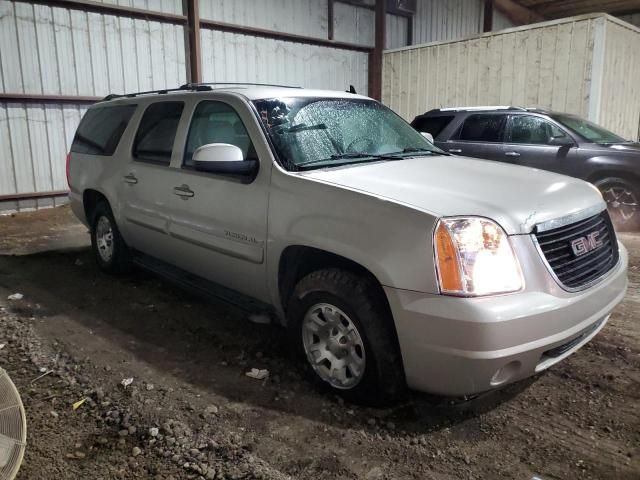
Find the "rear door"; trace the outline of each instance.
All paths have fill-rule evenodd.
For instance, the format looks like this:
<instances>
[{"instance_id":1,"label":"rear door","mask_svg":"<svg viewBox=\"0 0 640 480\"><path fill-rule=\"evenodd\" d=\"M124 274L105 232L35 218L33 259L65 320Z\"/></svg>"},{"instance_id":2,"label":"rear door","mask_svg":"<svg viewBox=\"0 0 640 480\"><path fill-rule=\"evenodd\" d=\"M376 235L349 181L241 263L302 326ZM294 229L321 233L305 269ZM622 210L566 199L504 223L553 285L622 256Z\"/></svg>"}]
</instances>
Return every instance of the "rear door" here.
<instances>
[{"instance_id":1,"label":"rear door","mask_svg":"<svg viewBox=\"0 0 640 480\"><path fill-rule=\"evenodd\" d=\"M466 156L492 160L503 160L503 145L507 116L503 113L481 113L477 114L472 114L467 117L448 141L444 142L437 142L436 145L450 153Z\"/></svg>"},{"instance_id":2,"label":"rear door","mask_svg":"<svg viewBox=\"0 0 640 480\"><path fill-rule=\"evenodd\" d=\"M133 247L145 253L165 260L170 247L168 203L172 189L176 182L180 172L170 167L178 125L184 109L184 101L163 101L149 104L144 111L136 132L131 151L127 152L128 161L120 179L119 195L124 223L121 228L127 242Z\"/></svg>"},{"instance_id":3,"label":"rear door","mask_svg":"<svg viewBox=\"0 0 640 480\"><path fill-rule=\"evenodd\" d=\"M512 163L565 174L572 174L572 160L576 154L576 147L571 136L558 125L541 116L524 114L510 115L508 121L503 160Z\"/></svg>"},{"instance_id":4,"label":"rear door","mask_svg":"<svg viewBox=\"0 0 640 480\"><path fill-rule=\"evenodd\" d=\"M179 175L171 185L170 206L171 213L170 232L173 239L173 257L179 267L212 281L262 300L269 300L266 283L266 251L268 196L272 163L268 158L267 144L262 135L256 119L242 101L234 97L225 97L219 100L202 100L190 108L192 112L185 138L180 141L184 146L181 156L175 165ZM235 145L241 149L245 160L257 158L260 162L260 169L255 179L248 183L237 178L194 170L192 159L194 151L201 146L212 143L223 143Z\"/></svg>"}]
</instances>

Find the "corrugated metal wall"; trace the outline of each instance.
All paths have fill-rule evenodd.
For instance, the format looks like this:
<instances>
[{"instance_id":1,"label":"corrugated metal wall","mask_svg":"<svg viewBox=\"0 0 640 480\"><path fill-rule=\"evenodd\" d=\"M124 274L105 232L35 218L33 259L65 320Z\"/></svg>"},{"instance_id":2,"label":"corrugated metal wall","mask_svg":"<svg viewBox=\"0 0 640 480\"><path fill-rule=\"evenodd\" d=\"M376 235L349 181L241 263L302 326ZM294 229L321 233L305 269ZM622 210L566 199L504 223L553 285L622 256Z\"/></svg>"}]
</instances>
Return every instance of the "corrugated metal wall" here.
<instances>
[{"instance_id":1,"label":"corrugated metal wall","mask_svg":"<svg viewBox=\"0 0 640 480\"><path fill-rule=\"evenodd\" d=\"M618 18L633 25L640 27L640 13L634 13L636 14L620 15Z\"/></svg>"},{"instance_id":2,"label":"corrugated metal wall","mask_svg":"<svg viewBox=\"0 0 640 480\"><path fill-rule=\"evenodd\" d=\"M70 141L81 118L86 110L84 106L8 103L0 105L0 190L1 194L46 192L66 189L65 170L65 157L70 145ZM0 212L4 210L8 211L37 208L65 203L65 199L60 197L0 202Z\"/></svg>"},{"instance_id":3,"label":"corrugated metal wall","mask_svg":"<svg viewBox=\"0 0 640 480\"><path fill-rule=\"evenodd\" d=\"M582 18L543 23L501 33L486 34L473 39L449 42L385 52L383 70L383 101L407 120L430 109L447 106L506 105L541 106L588 116L593 48L593 18Z\"/></svg>"},{"instance_id":4,"label":"corrugated metal wall","mask_svg":"<svg viewBox=\"0 0 640 480\"><path fill-rule=\"evenodd\" d=\"M184 32L181 26L26 3L0 0L0 92L7 93L96 96L179 85L186 82ZM0 195L66 190L65 156L78 123L86 108L80 104L0 103ZM0 202L0 211L48 206L64 200L63 198ZM123 5L155 9L175 13L175 1L163 2L150 0L131 3L120 1Z\"/></svg>"},{"instance_id":5,"label":"corrugated metal wall","mask_svg":"<svg viewBox=\"0 0 640 480\"><path fill-rule=\"evenodd\" d=\"M368 89L368 57L367 53L309 45L288 41L258 38L247 35L201 29L203 81L243 81L292 85L314 88L345 90L352 84L358 92L366 93ZM328 13L327 0L278 0L274 2L250 0L200 0L201 18L240 25L273 30L325 39L328 38ZM373 45L373 11L336 2L334 9L334 36L336 40L368 46Z\"/></svg>"},{"instance_id":6,"label":"corrugated metal wall","mask_svg":"<svg viewBox=\"0 0 640 480\"><path fill-rule=\"evenodd\" d=\"M386 33L385 42L385 49L390 49L403 47L408 45L408 34L409 22L413 20L406 17L391 14L387 14L385 20L386 21L385 26Z\"/></svg>"},{"instance_id":7,"label":"corrugated metal wall","mask_svg":"<svg viewBox=\"0 0 640 480\"><path fill-rule=\"evenodd\" d=\"M414 44L421 44L430 42L451 40L481 33L484 13L484 0L418 0L413 29Z\"/></svg>"},{"instance_id":8,"label":"corrugated metal wall","mask_svg":"<svg viewBox=\"0 0 640 480\"><path fill-rule=\"evenodd\" d=\"M361 8L353 5L336 2L334 5L334 40L370 46L374 46L374 21L375 17L373 9Z\"/></svg>"},{"instance_id":9,"label":"corrugated metal wall","mask_svg":"<svg viewBox=\"0 0 640 480\"><path fill-rule=\"evenodd\" d=\"M116 5L120 6L137 8L174 14L182 14L182 0L93 0L102 3Z\"/></svg>"},{"instance_id":10,"label":"corrugated metal wall","mask_svg":"<svg viewBox=\"0 0 640 480\"><path fill-rule=\"evenodd\" d=\"M4 92L20 93L99 96L108 94L159 88L186 82L184 30L181 26L150 21L126 18L26 3L0 0L0 43L3 47L2 64L2 87ZM15 54L6 54L10 45Z\"/></svg>"},{"instance_id":11,"label":"corrugated metal wall","mask_svg":"<svg viewBox=\"0 0 640 480\"><path fill-rule=\"evenodd\" d=\"M497 9L494 9L493 24L492 31L504 30L502 29L512 28L516 26L508 17Z\"/></svg>"},{"instance_id":12,"label":"corrugated metal wall","mask_svg":"<svg viewBox=\"0 0 640 480\"><path fill-rule=\"evenodd\" d=\"M201 30L203 77L205 81L222 81L226 82L243 81L292 85L314 88L344 90L353 84L358 92L367 93L368 71L368 53L308 45L286 41L260 38L239 34L205 30Z\"/></svg>"},{"instance_id":13,"label":"corrugated metal wall","mask_svg":"<svg viewBox=\"0 0 640 480\"><path fill-rule=\"evenodd\" d=\"M600 92L600 107L596 121L628 139L638 139L640 134L640 28L615 21L612 17L608 17L605 26L605 47L602 56L604 60L602 72L602 82Z\"/></svg>"},{"instance_id":14,"label":"corrugated metal wall","mask_svg":"<svg viewBox=\"0 0 640 480\"><path fill-rule=\"evenodd\" d=\"M200 16L204 19L214 20L233 24L309 36L326 39L328 34L328 15L327 0L200 0Z\"/></svg>"}]
</instances>

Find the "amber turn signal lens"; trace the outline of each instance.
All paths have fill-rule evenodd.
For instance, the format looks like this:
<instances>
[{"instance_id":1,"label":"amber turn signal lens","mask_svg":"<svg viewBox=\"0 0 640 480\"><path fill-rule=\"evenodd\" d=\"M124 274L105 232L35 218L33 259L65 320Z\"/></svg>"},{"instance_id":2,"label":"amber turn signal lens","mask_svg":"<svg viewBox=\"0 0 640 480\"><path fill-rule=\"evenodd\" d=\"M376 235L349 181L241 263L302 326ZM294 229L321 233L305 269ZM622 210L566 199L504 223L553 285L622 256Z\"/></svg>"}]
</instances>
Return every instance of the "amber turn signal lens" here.
<instances>
[{"instance_id":1,"label":"amber turn signal lens","mask_svg":"<svg viewBox=\"0 0 640 480\"><path fill-rule=\"evenodd\" d=\"M440 285L441 289L450 292L459 292L464 290L460 272L460 267L456 248L447 227L441 222L438 226L435 234L436 246L436 258L438 262L438 270Z\"/></svg>"}]
</instances>

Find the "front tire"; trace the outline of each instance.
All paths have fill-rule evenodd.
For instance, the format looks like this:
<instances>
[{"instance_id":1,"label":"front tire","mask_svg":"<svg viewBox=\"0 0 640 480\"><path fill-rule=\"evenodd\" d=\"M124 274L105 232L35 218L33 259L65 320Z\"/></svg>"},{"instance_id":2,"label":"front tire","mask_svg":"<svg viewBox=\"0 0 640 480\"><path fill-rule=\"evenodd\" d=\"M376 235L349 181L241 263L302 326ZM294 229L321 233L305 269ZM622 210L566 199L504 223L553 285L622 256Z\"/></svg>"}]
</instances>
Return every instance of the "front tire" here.
<instances>
[{"instance_id":1,"label":"front tire","mask_svg":"<svg viewBox=\"0 0 640 480\"><path fill-rule=\"evenodd\" d=\"M288 314L288 326L290 341L298 358L304 361L312 378L323 386L353 402L374 405L386 405L398 399L406 391L406 383L396 334L389 311L373 281L339 269L325 269L308 274L296 286L289 303Z\"/></svg>"},{"instance_id":2,"label":"front tire","mask_svg":"<svg viewBox=\"0 0 640 480\"><path fill-rule=\"evenodd\" d=\"M91 227L91 236L92 250L98 266L105 272L111 274L120 274L128 272L131 269L130 252L120 233L109 205L105 202L99 202L93 213Z\"/></svg>"},{"instance_id":3,"label":"front tire","mask_svg":"<svg viewBox=\"0 0 640 480\"><path fill-rule=\"evenodd\" d=\"M610 177L595 182L595 184L601 192L605 201L612 220L617 229L623 231L630 231L640 229L640 186L635 184L630 181L616 177Z\"/></svg>"}]
</instances>

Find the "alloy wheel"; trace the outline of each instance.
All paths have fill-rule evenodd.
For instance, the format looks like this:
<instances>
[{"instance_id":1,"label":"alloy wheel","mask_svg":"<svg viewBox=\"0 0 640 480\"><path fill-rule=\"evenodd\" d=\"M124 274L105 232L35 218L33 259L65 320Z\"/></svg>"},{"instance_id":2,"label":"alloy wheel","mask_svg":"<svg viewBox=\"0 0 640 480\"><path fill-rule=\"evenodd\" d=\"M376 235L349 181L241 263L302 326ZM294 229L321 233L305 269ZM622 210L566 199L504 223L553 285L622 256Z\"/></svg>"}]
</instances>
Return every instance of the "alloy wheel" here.
<instances>
[{"instance_id":1,"label":"alloy wheel","mask_svg":"<svg viewBox=\"0 0 640 480\"><path fill-rule=\"evenodd\" d=\"M114 239L113 228L109 219L105 216L101 216L98 221L96 227L96 244L99 256L106 263L110 262L113 256L114 250Z\"/></svg>"},{"instance_id":2,"label":"alloy wheel","mask_svg":"<svg viewBox=\"0 0 640 480\"><path fill-rule=\"evenodd\" d=\"M348 315L335 306L327 303L313 305L307 312L302 323L302 338L305 352L311 365L320 378L335 388L345 390L353 388L362 380L365 370L366 360L364 344L361 336L355 324Z\"/></svg>"}]
</instances>

